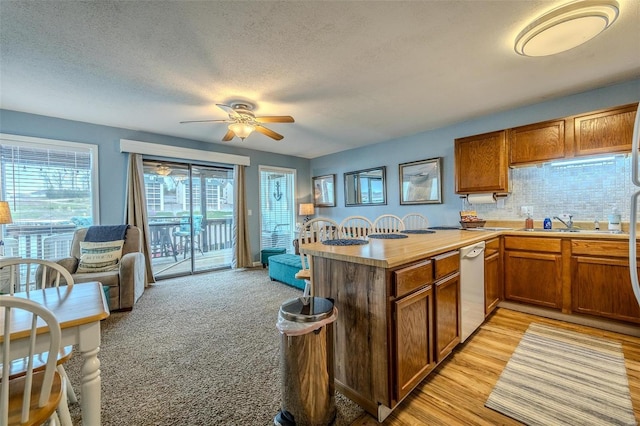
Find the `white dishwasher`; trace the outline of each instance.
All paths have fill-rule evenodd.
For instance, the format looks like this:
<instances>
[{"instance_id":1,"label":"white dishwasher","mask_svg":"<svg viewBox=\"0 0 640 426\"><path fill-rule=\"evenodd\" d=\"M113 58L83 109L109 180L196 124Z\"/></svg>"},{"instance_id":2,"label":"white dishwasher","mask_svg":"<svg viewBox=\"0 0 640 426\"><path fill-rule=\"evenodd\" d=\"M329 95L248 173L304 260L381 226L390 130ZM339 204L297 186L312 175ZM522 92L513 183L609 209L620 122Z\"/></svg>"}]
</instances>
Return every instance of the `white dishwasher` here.
<instances>
[{"instance_id":1,"label":"white dishwasher","mask_svg":"<svg viewBox=\"0 0 640 426\"><path fill-rule=\"evenodd\" d=\"M484 311L485 307L484 292L484 260L485 242L483 241L460 249L460 272L461 302L461 342L463 342L483 323L485 316Z\"/></svg>"}]
</instances>

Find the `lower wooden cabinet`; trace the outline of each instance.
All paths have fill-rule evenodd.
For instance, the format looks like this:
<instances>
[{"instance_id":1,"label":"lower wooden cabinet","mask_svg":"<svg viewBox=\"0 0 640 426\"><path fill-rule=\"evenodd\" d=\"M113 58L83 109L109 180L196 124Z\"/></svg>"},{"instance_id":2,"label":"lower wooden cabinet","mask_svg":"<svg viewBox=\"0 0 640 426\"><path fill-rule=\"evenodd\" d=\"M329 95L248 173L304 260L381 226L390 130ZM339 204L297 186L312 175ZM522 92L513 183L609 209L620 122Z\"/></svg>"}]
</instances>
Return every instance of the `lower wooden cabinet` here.
<instances>
[{"instance_id":1,"label":"lower wooden cabinet","mask_svg":"<svg viewBox=\"0 0 640 426\"><path fill-rule=\"evenodd\" d=\"M455 347L461 340L461 333L460 274L457 272L435 283L435 350L436 362L442 361L446 356L450 354Z\"/></svg>"},{"instance_id":2,"label":"lower wooden cabinet","mask_svg":"<svg viewBox=\"0 0 640 426\"><path fill-rule=\"evenodd\" d=\"M495 309L502 298L502 265L500 253L500 238L495 238L486 242L484 266L485 299L485 318Z\"/></svg>"},{"instance_id":3,"label":"lower wooden cabinet","mask_svg":"<svg viewBox=\"0 0 640 426\"><path fill-rule=\"evenodd\" d=\"M505 299L557 309L562 309L562 264L561 243L560 239L520 237L505 237L504 276L505 283L504 288L504 295Z\"/></svg>"},{"instance_id":4,"label":"lower wooden cabinet","mask_svg":"<svg viewBox=\"0 0 640 426\"><path fill-rule=\"evenodd\" d=\"M417 291L394 302L395 324L396 382L398 400L404 398L435 366L433 344L433 287L429 285Z\"/></svg>"},{"instance_id":5,"label":"lower wooden cabinet","mask_svg":"<svg viewBox=\"0 0 640 426\"><path fill-rule=\"evenodd\" d=\"M624 242L605 242L593 240L573 240L572 245L572 256L571 260L572 276L571 280L572 308L573 312L593 315L618 320L640 323L640 307L637 302L632 289L627 256L628 244Z\"/></svg>"}]
</instances>

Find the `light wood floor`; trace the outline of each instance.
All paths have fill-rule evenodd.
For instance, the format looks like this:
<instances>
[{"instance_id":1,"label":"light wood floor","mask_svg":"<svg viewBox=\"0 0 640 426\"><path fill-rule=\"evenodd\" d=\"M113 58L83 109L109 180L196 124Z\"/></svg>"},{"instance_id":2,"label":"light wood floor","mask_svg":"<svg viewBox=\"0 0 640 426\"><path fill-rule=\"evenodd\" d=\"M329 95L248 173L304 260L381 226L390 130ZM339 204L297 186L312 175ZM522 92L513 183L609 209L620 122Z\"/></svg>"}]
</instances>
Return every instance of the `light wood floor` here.
<instances>
[{"instance_id":1,"label":"light wood floor","mask_svg":"<svg viewBox=\"0 0 640 426\"><path fill-rule=\"evenodd\" d=\"M620 342L622 344L629 381L630 391L636 419L640 425L640 338L615 333L499 308L465 343L461 345L408 396L391 414L382 424L387 425L520 425L520 423L483 406L485 402L521 338L531 322L545 323ZM372 417L366 414L355 421L351 426L371 426L380 424Z\"/></svg>"}]
</instances>

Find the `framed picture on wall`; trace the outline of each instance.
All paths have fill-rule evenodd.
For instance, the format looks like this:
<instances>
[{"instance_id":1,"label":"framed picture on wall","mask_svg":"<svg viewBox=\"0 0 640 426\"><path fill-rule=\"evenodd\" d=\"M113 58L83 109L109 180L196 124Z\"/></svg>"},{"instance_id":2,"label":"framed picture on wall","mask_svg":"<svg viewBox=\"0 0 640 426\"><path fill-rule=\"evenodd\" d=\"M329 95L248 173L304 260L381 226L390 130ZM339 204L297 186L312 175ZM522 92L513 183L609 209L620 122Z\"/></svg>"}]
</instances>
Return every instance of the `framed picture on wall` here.
<instances>
[{"instance_id":1,"label":"framed picture on wall","mask_svg":"<svg viewBox=\"0 0 640 426\"><path fill-rule=\"evenodd\" d=\"M336 207L336 201L335 174L330 174L328 175L312 177L312 185L314 193L314 207Z\"/></svg>"},{"instance_id":2,"label":"framed picture on wall","mask_svg":"<svg viewBox=\"0 0 640 426\"><path fill-rule=\"evenodd\" d=\"M441 188L441 157L399 164L400 205L420 204L431 204L442 203Z\"/></svg>"}]
</instances>

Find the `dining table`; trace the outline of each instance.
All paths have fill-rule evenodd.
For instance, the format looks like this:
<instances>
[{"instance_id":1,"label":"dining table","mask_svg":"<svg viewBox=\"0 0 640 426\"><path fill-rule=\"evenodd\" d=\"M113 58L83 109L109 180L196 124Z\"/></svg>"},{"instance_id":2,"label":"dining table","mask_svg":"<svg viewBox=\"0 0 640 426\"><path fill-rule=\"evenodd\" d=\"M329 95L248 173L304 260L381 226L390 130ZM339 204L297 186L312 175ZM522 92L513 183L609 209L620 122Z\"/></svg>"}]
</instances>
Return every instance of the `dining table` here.
<instances>
[{"instance_id":1,"label":"dining table","mask_svg":"<svg viewBox=\"0 0 640 426\"><path fill-rule=\"evenodd\" d=\"M101 385L100 362L98 356L101 341L100 322L111 314L100 282L88 282L67 286L53 287L26 292L14 293L14 297L26 298L43 305L53 312L60 325L62 336L61 346L75 345L82 358L81 377L81 405L82 425L87 426L101 425ZM16 359L29 355L30 313L21 312L19 317L12 319L11 331L10 359ZM48 349L47 339L37 339L36 350L42 353ZM2 348L4 340L4 314L0 314L0 348ZM44 323L37 333L46 333L48 330Z\"/></svg>"}]
</instances>

